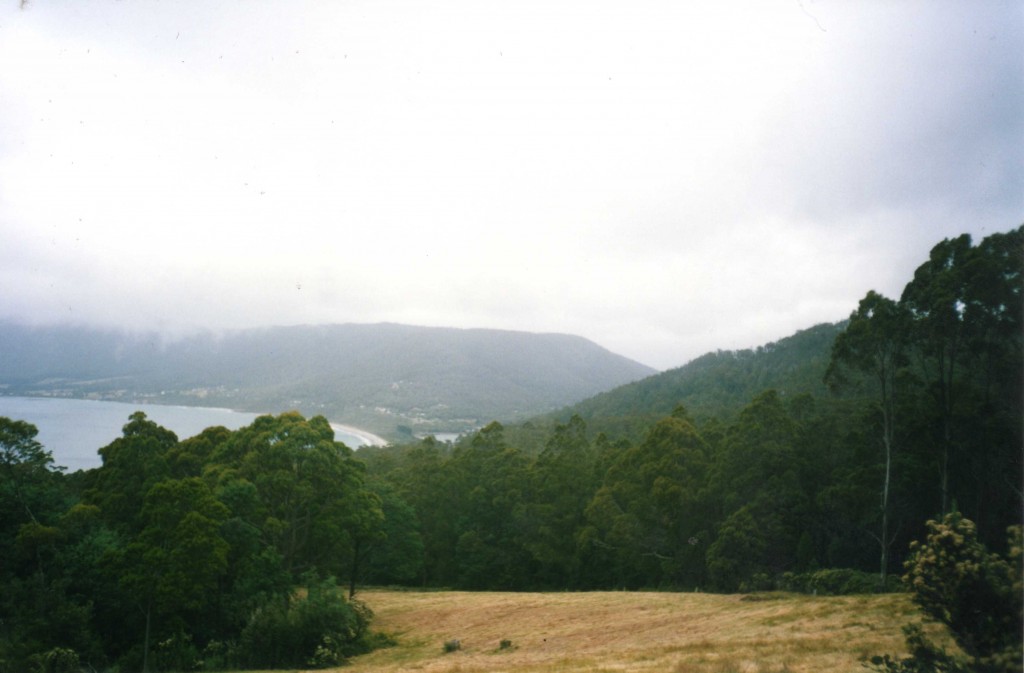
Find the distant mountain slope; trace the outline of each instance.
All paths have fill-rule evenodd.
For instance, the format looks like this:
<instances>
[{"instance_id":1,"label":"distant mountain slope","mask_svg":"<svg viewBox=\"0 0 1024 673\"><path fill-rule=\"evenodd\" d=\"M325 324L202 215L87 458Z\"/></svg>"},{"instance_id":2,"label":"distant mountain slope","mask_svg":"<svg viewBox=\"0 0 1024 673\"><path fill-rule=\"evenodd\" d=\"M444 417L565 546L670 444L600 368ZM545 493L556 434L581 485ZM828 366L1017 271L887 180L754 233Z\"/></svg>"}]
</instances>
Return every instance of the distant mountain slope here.
<instances>
[{"instance_id":1,"label":"distant mountain slope","mask_svg":"<svg viewBox=\"0 0 1024 673\"><path fill-rule=\"evenodd\" d=\"M619 434L632 428L646 427L647 423L670 414L680 403L695 417L707 416L728 417L750 402L757 394L768 388L775 388L785 395L793 396L804 393L818 395L826 393L822 380L830 358L832 344L846 323L817 325L775 342L753 349L707 353L681 367L615 388L560 411L554 416L563 421L576 414L587 421L592 430L614 431Z\"/></svg>"},{"instance_id":2,"label":"distant mountain slope","mask_svg":"<svg viewBox=\"0 0 1024 673\"><path fill-rule=\"evenodd\" d=\"M138 335L71 327L32 328L0 322L0 385L6 394L42 394L219 406L258 411L276 411L294 408L393 436L400 425L418 432L457 432L494 419L509 421L543 413L653 373L653 369L610 352L578 336L478 329L426 328L392 324L281 327L235 331L222 336L202 335L165 343L155 334Z\"/></svg>"}]
</instances>

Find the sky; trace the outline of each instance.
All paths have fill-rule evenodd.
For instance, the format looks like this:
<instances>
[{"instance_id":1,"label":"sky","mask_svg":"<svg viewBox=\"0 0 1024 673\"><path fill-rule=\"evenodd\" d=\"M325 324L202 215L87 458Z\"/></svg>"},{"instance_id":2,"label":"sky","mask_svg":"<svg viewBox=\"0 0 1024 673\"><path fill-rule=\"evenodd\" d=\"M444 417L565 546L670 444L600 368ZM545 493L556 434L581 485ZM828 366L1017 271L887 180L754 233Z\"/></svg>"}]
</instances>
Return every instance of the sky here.
<instances>
[{"instance_id":1,"label":"sky","mask_svg":"<svg viewBox=\"0 0 1024 673\"><path fill-rule=\"evenodd\" d=\"M755 347L819 323L843 320L870 289L896 298L936 242L967 232L977 240L1024 224L1024 6L1019 2L761 0L746 2L501 0L208 0L186 3L146 0L4 0L0 5L0 321L156 330L169 336L268 325L389 322L579 334L617 353L664 370L712 350Z\"/></svg>"}]
</instances>

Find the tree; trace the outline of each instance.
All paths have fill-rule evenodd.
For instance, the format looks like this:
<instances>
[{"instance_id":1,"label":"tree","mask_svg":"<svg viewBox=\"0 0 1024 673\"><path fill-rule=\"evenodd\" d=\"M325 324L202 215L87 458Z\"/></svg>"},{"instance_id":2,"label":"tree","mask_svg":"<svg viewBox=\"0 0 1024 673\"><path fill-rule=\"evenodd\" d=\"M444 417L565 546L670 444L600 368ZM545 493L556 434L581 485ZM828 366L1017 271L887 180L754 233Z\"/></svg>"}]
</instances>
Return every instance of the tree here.
<instances>
[{"instance_id":1,"label":"tree","mask_svg":"<svg viewBox=\"0 0 1024 673\"><path fill-rule=\"evenodd\" d=\"M228 516L228 509L214 495L202 480L195 477L181 480L168 480L154 485L145 496L142 518L144 525L139 535L126 546L117 561L121 584L137 602L145 620L143 652L143 672L148 670L152 620L155 612L171 623L172 633L190 623L196 629L196 618L207 609L217 587L217 579L226 572L229 546L220 534L221 525Z\"/></svg>"},{"instance_id":2,"label":"tree","mask_svg":"<svg viewBox=\"0 0 1024 673\"><path fill-rule=\"evenodd\" d=\"M400 495L390 482L380 479L372 479L368 486L380 500L384 521L381 535L370 541L365 551L364 576L366 582L377 584L410 584L422 576L424 559L424 545L416 512Z\"/></svg>"},{"instance_id":3,"label":"tree","mask_svg":"<svg viewBox=\"0 0 1024 673\"><path fill-rule=\"evenodd\" d=\"M366 488L359 488L347 498L344 506L347 511L337 513L333 519L335 521L344 520L345 529L344 534L349 543L351 560L348 568L349 586L349 599L354 598L358 581L361 579L361 572L366 559L374 544L386 539L386 533L384 528L385 520L381 497L375 492Z\"/></svg>"},{"instance_id":4,"label":"tree","mask_svg":"<svg viewBox=\"0 0 1024 673\"><path fill-rule=\"evenodd\" d=\"M901 302L910 313L914 355L926 389L919 417L923 435L930 443L938 473L936 501L928 511L948 512L955 502L976 521L985 538L997 545L1008 521L1018 520L1021 501L1019 480L1024 362L1022 358L1024 337L1022 287L1024 272L1024 227L987 237L974 247L968 234L938 242L903 291ZM1017 467L1011 483L1001 480L993 483L985 476L1010 466Z\"/></svg>"},{"instance_id":5,"label":"tree","mask_svg":"<svg viewBox=\"0 0 1024 673\"><path fill-rule=\"evenodd\" d=\"M874 658L873 662L881 669L896 672L935 670L989 673L1012 673L1021 670L1023 652L1022 647L1022 559L1023 546L1020 526L1012 526L1008 531L1008 552L1005 558L987 551L978 539L975 524L955 511L946 515L941 522L928 521L925 541L913 543L904 578L913 593L914 600L928 617L945 625L966 656L966 660L945 653L927 639L920 627L915 626L905 629L913 656L896 662L887 656Z\"/></svg>"},{"instance_id":6,"label":"tree","mask_svg":"<svg viewBox=\"0 0 1024 673\"><path fill-rule=\"evenodd\" d=\"M453 483L453 474L448 464L450 457L450 446L438 442L432 437L427 437L418 444L407 448L402 454L400 463L389 476L389 481L394 484L398 493L411 507L418 522L423 544L423 561L420 581L424 584L450 585L454 580L456 563L454 554L459 534L460 492Z\"/></svg>"},{"instance_id":7,"label":"tree","mask_svg":"<svg viewBox=\"0 0 1024 673\"><path fill-rule=\"evenodd\" d=\"M123 533L136 534L141 527L140 517L146 493L155 485L169 476L167 454L178 442L174 433L149 420L143 412L137 411L130 415L128 423L123 427L122 436L99 450L103 464L95 473L95 479L92 486L85 494L86 503L99 506L105 521Z\"/></svg>"},{"instance_id":8,"label":"tree","mask_svg":"<svg viewBox=\"0 0 1024 673\"><path fill-rule=\"evenodd\" d=\"M950 502L949 489L950 460L953 442L953 418L958 398L957 386L962 364L962 350L965 346L971 323L965 319L967 278L965 272L971 253L971 236L965 234L953 239L947 239L933 247L928 261L918 267L911 282L904 289L901 302L911 313L918 343L928 368L932 371L931 379L942 429L940 471L941 513L947 513Z\"/></svg>"},{"instance_id":9,"label":"tree","mask_svg":"<svg viewBox=\"0 0 1024 673\"><path fill-rule=\"evenodd\" d=\"M979 536L989 545L1002 546L1003 531L1010 522L1019 521L1022 504L1020 477L1022 466L1022 419L1024 415L1024 238L1024 226L1008 232L990 235L973 248L965 269L964 320L968 325L962 369L965 384L954 421L955 459L951 471L951 494L977 525Z\"/></svg>"},{"instance_id":10,"label":"tree","mask_svg":"<svg viewBox=\"0 0 1024 673\"><path fill-rule=\"evenodd\" d=\"M907 581L913 591L915 602L931 617L948 626L958 645L981 666L995 670L1020 670L1021 658L1022 609L1021 526L1009 528L1008 559L989 553L977 538L974 523L954 512L945 516L941 522L929 521L927 525L928 533L925 542L912 545L913 555L907 564Z\"/></svg>"},{"instance_id":11,"label":"tree","mask_svg":"<svg viewBox=\"0 0 1024 673\"><path fill-rule=\"evenodd\" d=\"M69 661L89 649L94 636L89 629L89 607L70 596L64 574L67 569L61 555L64 533L60 525L60 515L71 502L61 469L54 466L52 455L36 440L37 428L26 422L0 416L0 669L6 664L13 670L28 670L31 656L59 648L69 653Z\"/></svg>"},{"instance_id":12,"label":"tree","mask_svg":"<svg viewBox=\"0 0 1024 673\"><path fill-rule=\"evenodd\" d=\"M0 520L0 568L10 568L14 565L15 540L21 538L23 551L31 547L33 564L39 573L44 573L43 555L44 549L52 549L57 530L52 523L67 504L59 483L60 471L54 467L53 457L35 438L38 432L34 425L0 416L0 512L4 512Z\"/></svg>"},{"instance_id":13,"label":"tree","mask_svg":"<svg viewBox=\"0 0 1024 673\"><path fill-rule=\"evenodd\" d=\"M567 424L556 425L543 450L530 467L528 474L528 495L515 513L522 536L522 544L531 554L538 565L537 583L552 587L578 587L581 581L580 564L576 538L577 531L586 523L585 510L601 480L596 468L596 457L586 436L586 423L578 416L574 415Z\"/></svg>"},{"instance_id":14,"label":"tree","mask_svg":"<svg viewBox=\"0 0 1024 673\"><path fill-rule=\"evenodd\" d=\"M446 514L454 519L453 531L456 536L454 580L458 586L473 589L511 589L526 586L534 572L534 562L522 543L523 534L513 513L524 503L529 461L521 452L505 443L502 425L491 423L474 436L468 445L457 448L445 466L444 485L456 494L448 501Z\"/></svg>"},{"instance_id":15,"label":"tree","mask_svg":"<svg viewBox=\"0 0 1024 673\"><path fill-rule=\"evenodd\" d=\"M777 390L766 390L741 411L737 420L727 429L711 471L710 489L715 498L720 523L717 540L706 550L709 569L718 588L735 591L741 583L749 584L753 574L776 576L795 567L801 533L809 528L810 508L809 485L804 484L804 457L799 453L800 427L789 414ZM756 533L749 542L752 546L746 549L736 538L751 531L751 525ZM747 574L743 576L721 570L730 564Z\"/></svg>"},{"instance_id":16,"label":"tree","mask_svg":"<svg viewBox=\"0 0 1024 673\"><path fill-rule=\"evenodd\" d=\"M1007 405L1007 412L1019 411L1022 393L1019 383L1023 356L1024 326L1024 226L1011 231L988 236L973 250L965 272L967 279L964 295L964 319L973 325L969 333L972 370L980 373L979 381L985 400Z\"/></svg>"},{"instance_id":17,"label":"tree","mask_svg":"<svg viewBox=\"0 0 1024 673\"><path fill-rule=\"evenodd\" d=\"M137 411L123 428L122 436L100 451L104 463L97 469L67 477L52 468L52 458L35 440L34 426L0 418L0 516L0 552L0 669L30 670L59 660L73 667L179 670L192 669L203 650L207 666L228 667L247 653L222 644L244 642L251 646L263 637L300 638L304 657L300 665L333 665L356 651L365 651L369 613L357 605L337 603L334 573L348 570L354 587L364 547L384 534L380 498L364 486L363 467L343 444L334 441L330 425L321 416L307 420L296 414L260 418L251 426L235 432L213 427L184 443ZM298 582L308 593L296 601Z\"/></svg>"},{"instance_id":18,"label":"tree","mask_svg":"<svg viewBox=\"0 0 1024 673\"><path fill-rule=\"evenodd\" d=\"M308 420L295 411L276 416L260 416L251 425L237 431L214 451L212 461L219 464L218 475L221 485L240 478L251 483L258 495L259 507L252 510L261 520L252 522L279 553L289 575L296 578L306 571L316 569L324 573L341 573L352 558L352 550L357 538L382 522L379 500L366 492L362 465L353 459L351 449L334 439L333 431L325 417L316 416Z\"/></svg>"},{"instance_id":19,"label":"tree","mask_svg":"<svg viewBox=\"0 0 1024 673\"><path fill-rule=\"evenodd\" d=\"M49 479L54 469L54 462L52 456L35 438L39 431L35 426L24 421L16 421L6 417L0 417L0 491L0 496L3 500L4 510L12 514L17 510L16 518L6 519L12 523L18 519L39 523L34 511L40 485Z\"/></svg>"},{"instance_id":20,"label":"tree","mask_svg":"<svg viewBox=\"0 0 1024 673\"><path fill-rule=\"evenodd\" d=\"M709 465L708 448L683 409L679 407L673 415L658 422L649 432L644 442L623 452L609 470L602 485L585 511L589 526L580 532L580 542L608 550L619 571L618 583L633 586L663 584L678 586L698 586L704 579L703 547L709 534L709 499L707 483Z\"/></svg>"},{"instance_id":21,"label":"tree","mask_svg":"<svg viewBox=\"0 0 1024 673\"><path fill-rule=\"evenodd\" d=\"M720 526L716 538L707 551L707 561L709 577L716 588L728 591L736 590L751 582L755 575L766 570L761 561L768 546L768 534L755 518L749 505L745 505L731 514Z\"/></svg>"},{"instance_id":22,"label":"tree","mask_svg":"<svg viewBox=\"0 0 1024 673\"><path fill-rule=\"evenodd\" d=\"M884 456L884 474L881 492L880 512L881 516L880 535L876 537L881 548L880 569L881 586L885 585L888 571L890 546L892 542L889 527L893 459L895 451L897 398L900 370L906 365L909 336L909 315L899 304L871 290L861 301L856 311L851 315L847 329L837 337L833 347L832 356L826 375L826 381L835 388L848 382L847 370L864 373L871 377L876 385L877 405L882 421L881 439Z\"/></svg>"}]
</instances>

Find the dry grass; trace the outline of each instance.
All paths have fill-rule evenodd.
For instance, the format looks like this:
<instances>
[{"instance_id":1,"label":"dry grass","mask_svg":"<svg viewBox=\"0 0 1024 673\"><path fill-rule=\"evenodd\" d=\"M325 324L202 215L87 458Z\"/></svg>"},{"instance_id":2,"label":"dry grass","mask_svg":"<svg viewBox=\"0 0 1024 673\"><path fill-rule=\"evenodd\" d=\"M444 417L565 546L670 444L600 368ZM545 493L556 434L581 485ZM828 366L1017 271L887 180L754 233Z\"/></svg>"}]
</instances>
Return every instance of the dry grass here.
<instances>
[{"instance_id":1,"label":"dry grass","mask_svg":"<svg viewBox=\"0 0 1024 673\"><path fill-rule=\"evenodd\" d=\"M354 673L416 671L425 673L652 672L687 673L792 673L818 671L864 671L862 662L872 654L904 652L901 627L918 616L907 595L816 597L789 595L757 596L758 601L724 595L638 592L542 593L405 592L365 591L358 596L376 612L374 627L398 637L399 645L355 659L344 671ZM444 641L460 638L463 650L448 654L442 652ZM513 648L499 649L501 640L512 640Z\"/></svg>"}]
</instances>

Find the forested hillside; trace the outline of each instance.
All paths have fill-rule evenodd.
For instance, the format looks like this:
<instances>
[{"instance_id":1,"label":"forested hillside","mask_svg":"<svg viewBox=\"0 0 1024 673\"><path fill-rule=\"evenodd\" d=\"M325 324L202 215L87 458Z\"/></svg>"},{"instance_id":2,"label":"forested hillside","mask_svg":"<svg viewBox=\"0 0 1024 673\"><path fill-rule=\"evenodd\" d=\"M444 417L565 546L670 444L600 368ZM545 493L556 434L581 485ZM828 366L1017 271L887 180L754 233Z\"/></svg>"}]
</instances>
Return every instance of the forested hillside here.
<instances>
[{"instance_id":1,"label":"forested hillside","mask_svg":"<svg viewBox=\"0 0 1024 673\"><path fill-rule=\"evenodd\" d=\"M398 428L419 434L463 431L479 427L492 419L513 420L548 411L655 372L650 368L612 353L583 338L568 335L413 327L393 324L302 326L244 330L217 336L208 334L164 342L157 334L136 335L68 327L33 328L0 323L0 386L8 394L51 395L229 407L249 411L296 409L307 414L321 414L397 439L403 437Z\"/></svg>"},{"instance_id":2,"label":"forested hillside","mask_svg":"<svg viewBox=\"0 0 1024 673\"><path fill-rule=\"evenodd\" d=\"M682 366L599 394L546 417L564 423L575 415L586 421L592 433L604 432L611 436L626 436L639 439L650 425L671 413L676 406L682 405L697 419L716 417L722 419L731 418L761 391L774 388L781 396L793 398L803 394L821 397L827 394L824 378L835 339L846 323L818 325L778 341L751 349L708 353Z\"/></svg>"},{"instance_id":3,"label":"forested hillside","mask_svg":"<svg viewBox=\"0 0 1024 673\"><path fill-rule=\"evenodd\" d=\"M910 542L923 534L925 521L956 509L975 522L980 539L997 550L1006 546L1005 530L1021 519L1022 317L1022 228L973 243L967 235L938 243L895 301L870 291L846 323L816 327L754 352L712 354L687 367L627 386L574 407L576 414L550 427L542 419L509 429L495 423L454 446L433 442L360 452L374 478L387 483L416 513L425 549L419 580L431 585L482 588L702 587L723 590L774 586L788 588L853 583L851 571L874 574L875 580L856 580L862 589L887 584L901 569ZM399 581L380 562L376 581ZM630 430L613 436L599 431L604 426ZM729 400L750 395L736 410Z\"/></svg>"}]
</instances>

